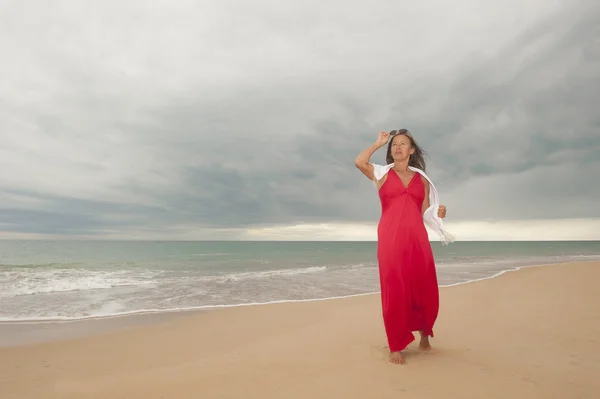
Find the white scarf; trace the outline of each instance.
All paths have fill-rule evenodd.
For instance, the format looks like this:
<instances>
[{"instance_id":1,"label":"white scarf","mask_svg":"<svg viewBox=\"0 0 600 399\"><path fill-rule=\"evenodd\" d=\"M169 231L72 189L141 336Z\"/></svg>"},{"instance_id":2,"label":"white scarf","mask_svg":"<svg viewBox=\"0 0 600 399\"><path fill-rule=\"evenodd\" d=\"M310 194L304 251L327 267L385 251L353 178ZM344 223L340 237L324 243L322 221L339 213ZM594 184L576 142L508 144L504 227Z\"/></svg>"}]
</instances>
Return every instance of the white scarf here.
<instances>
[{"instance_id":1,"label":"white scarf","mask_svg":"<svg viewBox=\"0 0 600 399\"><path fill-rule=\"evenodd\" d=\"M409 169L415 172L419 173L429 181L430 187L429 197L430 201L430 206L425 211L423 215L423 221L427 226L440 236L440 242L444 245L454 242L455 237L444 228L443 221L437 214L439 207L439 198L438 193L432 181L425 173L425 172L415 167L408 166ZM377 187L377 182L394 166L394 162L385 166L372 163L374 170L374 183Z\"/></svg>"}]
</instances>

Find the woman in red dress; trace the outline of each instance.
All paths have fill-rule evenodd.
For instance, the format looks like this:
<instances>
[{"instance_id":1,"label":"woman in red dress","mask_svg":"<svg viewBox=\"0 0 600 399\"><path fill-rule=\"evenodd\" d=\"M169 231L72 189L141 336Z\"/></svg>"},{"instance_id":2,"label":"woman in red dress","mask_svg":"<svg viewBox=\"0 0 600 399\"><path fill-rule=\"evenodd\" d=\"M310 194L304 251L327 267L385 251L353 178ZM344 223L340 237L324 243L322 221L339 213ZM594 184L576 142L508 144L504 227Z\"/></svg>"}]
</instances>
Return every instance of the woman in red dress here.
<instances>
[{"instance_id":1,"label":"woman in red dress","mask_svg":"<svg viewBox=\"0 0 600 399\"><path fill-rule=\"evenodd\" d=\"M376 184L382 208L381 216L378 227L378 239L377 254L379 269L383 318L390 351L390 362L403 365L405 361L401 353L415 338L412 332L419 331L420 338L419 349L430 350L429 336L433 337L433 327L438 314L439 304L439 295L435 263L430 243L423 219L423 214L430 205L429 196L430 184L415 168L425 171L423 152L406 128L392 133L382 132L374 143L362 152L355 160L356 166L371 180ZM378 149L386 145L389 141L386 160L390 167L385 175L378 179L369 158ZM445 218L446 208L442 205L438 209L438 217Z\"/></svg>"}]
</instances>

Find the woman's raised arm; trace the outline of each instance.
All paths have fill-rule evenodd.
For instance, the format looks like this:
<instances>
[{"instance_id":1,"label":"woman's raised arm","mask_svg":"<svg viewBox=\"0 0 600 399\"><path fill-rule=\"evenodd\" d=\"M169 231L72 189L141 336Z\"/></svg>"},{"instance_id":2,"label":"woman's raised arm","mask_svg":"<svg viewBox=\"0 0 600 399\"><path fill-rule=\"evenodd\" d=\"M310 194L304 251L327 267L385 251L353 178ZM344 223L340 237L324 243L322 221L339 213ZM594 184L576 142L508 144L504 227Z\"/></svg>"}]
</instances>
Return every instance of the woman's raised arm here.
<instances>
[{"instance_id":1,"label":"woman's raised arm","mask_svg":"<svg viewBox=\"0 0 600 399\"><path fill-rule=\"evenodd\" d=\"M370 180L374 181L374 169L370 162L370 159L374 152L375 152L380 148L386 145L390 137L390 133L386 132L381 132L375 142L368 147L363 150L355 159L355 166Z\"/></svg>"}]
</instances>

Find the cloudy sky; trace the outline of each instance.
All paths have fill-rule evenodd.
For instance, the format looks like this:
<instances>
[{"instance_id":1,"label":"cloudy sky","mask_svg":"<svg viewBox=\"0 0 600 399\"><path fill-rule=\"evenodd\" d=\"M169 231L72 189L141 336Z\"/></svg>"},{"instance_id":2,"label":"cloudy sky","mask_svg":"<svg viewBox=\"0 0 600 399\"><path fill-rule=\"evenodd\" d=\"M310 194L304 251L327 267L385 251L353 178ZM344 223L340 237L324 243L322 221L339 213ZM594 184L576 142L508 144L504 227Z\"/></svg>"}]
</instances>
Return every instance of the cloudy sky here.
<instances>
[{"instance_id":1,"label":"cloudy sky","mask_svg":"<svg viewBox=\"0 0 600 399\"><path fill-rule=\"evenodd\" d=\"M558 1L541 0L371 1L176 1L106 0L101 2L5 0L0 5L0 238L57 237L163 239L374 239L380 207L375 187L353 166L354 157L382 131L407 127L428 153L428 171L448 208L447 227L460 239L600 239L600 111L600 2L580 0ZM382 150L372 160L384 164Z\"/></svg>"}]
</instances>

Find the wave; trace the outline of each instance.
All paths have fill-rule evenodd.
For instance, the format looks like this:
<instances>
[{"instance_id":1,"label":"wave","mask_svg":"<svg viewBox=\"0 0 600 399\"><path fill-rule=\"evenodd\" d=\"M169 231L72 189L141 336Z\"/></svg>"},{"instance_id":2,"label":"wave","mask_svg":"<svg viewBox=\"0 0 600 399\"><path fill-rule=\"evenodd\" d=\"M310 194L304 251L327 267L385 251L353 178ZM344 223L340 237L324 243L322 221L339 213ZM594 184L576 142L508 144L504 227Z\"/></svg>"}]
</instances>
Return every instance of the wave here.
<instances>
[{"instance_id":1,"label":"wave","mask_svg":"<svg viewBox=\"0 0 600 399\"><path fill-rule=\"evenodd\" d=\"M0 298L7 298L25 295L75 292L75 291L109 289L132 286L145 286L161 284L171 284L179 282L216 283L220 284L250 280L262 280L266 279L291 277L299 275L321 273L327 271L327 266L316 266L303 268L267 270L203 276L193 272L160 270L133 270L129 269L117 270L71 269L60 268L56 269L33 270L28 268L13 268L7 271L0 271Z\"/></svg>"},{"instance_id":2,"label":"wave","mask_svg":"<svg viewBox=\"0 0 600 399\"><path fill-rule=\"evenodd\" d=\"M314 267L287 269L279 269L264 271L244 272L234 273L218 276L209 276L200 278L200 280L224 282L231 281L240 281L254 279L264 279L274 277L295 276L297 275L318 273L327 271L327 266L314 266Z\"/></svg>"},{"instance_id":3,"label":"wave","mask_svg":"<svg viewBox=\"0 0 600 399\"><path fill-rule=\"evenodd\" d=\"M53 269L43 270L19 269L12 269L0 273L0 298L8 298L17 296L47 293L69 292L76 291L113 288L122 286L143 285L153 284L154 273L148 272L134 272L123 270L114 271L100 270L70 269Z\"/></svg>"},{"instance_id":4,"label":"wave","mask_svg":"<svg viewBox=\"0 0 600 399\"><path fill-rule=\"evenodd\" d=\"M600 260L600 255L578 254L573 254L569 255L554 255L511 257L455 256L444 259L436 260L436 268L444 268L462 266L466 266L470 267L477 266L481 267L492 266L515 265L521 266L526 265L544 264L561 263L575 261L593 261Z\"/></svg>"},{"instance_id":5,"label":"wave","mask_svg":"<svg viewBox=\"0 0 600 399\"><path fill-rule=\"evenodd\" d=\"M44 269L53 268L60 268L64 269L69 268L69 269L82 267L84 264L80 262L63 262L65 263L57 262L49 262L45 263L37 263L15 264L0 264L0 271L5 270L17 268L23 269L27 269L46 268Z\"/></svg>"},{"instance_id":6,"label":"wave","mask_svg":"<svg viewBox=\"0 0 600 399\"><path fill-rule=\"evenodd\" d=\"M0 317L0 323L13 323L17 322L22 323L65 322L72 321L100 319L158 313L166 313L194 311L252 306L258 306L289 303L293 303L312 302L366 296L379 294L379 290L375 292L371 292L337 296L302 299L286 299L261 302L253 302L230 304L202 305L198 306L182 307L162 309L144 309L120 312L100 314L85 316L46 317L34 318L20 318Z\"/></svg>"},{"instance_id":7,"label":"wave","mask_svg":"<svg viewBox=\"0 0 600 399\"><path fill-rule=\"evenodd\" d=\"M112 312L98 313L93 315L81 316L43 317L28 318L8 317L0 317L0 323L29 323L33 324L44 323L69 322L83 320L91 320L131 316L149 314L187 312L251 306L260 306L289 303L299 303L323 301L375 295L379 295L380 291L374 291L345 295L319 297L300 299L282 299L260 302L253 302L222 304L218 304L165 308L161 309L153 308L116 312ZM534 267L543 267L552 265L556 263L528 265L502 270L492 275L480 278L472 279L450 284L440 285L440 289L448 288L482 281L496 278L510 272L515 272L525 268Z\"/></svg>"},{"instance_id":8,"label":"wave","mask_svg":"<svg viewBox=\"0 0 600 399\"><path fill-rule=\"evenodd\" d=\"M219 275L202 275L190 271L140 270L110 270L64 269L48 270L14 269L8 272L0 271L0 298L15 298L5 302L4 317L0 317L0 322L49 322L93 319L151 313L175 312L294 302L308 302L375 294L379 293L376 265L352 264L226 273ZM546 256L543 262L529 258L527 265L517 264L513 258L498 267L471 268L472 264L464 264L469 270L458 268L454 271L443 268L446 279L439 284L441 288L450 287L494 278L510 271L517 271L524 267L567 262L573 260L593 260L600 256L576 255L558 260ZM69 295L68 291L101 290L97 292ZM25 295L58 293L54 296L24 297ZM132 289L119 289L128 286L139 286Z\"/></svg>"}]
</instances>

